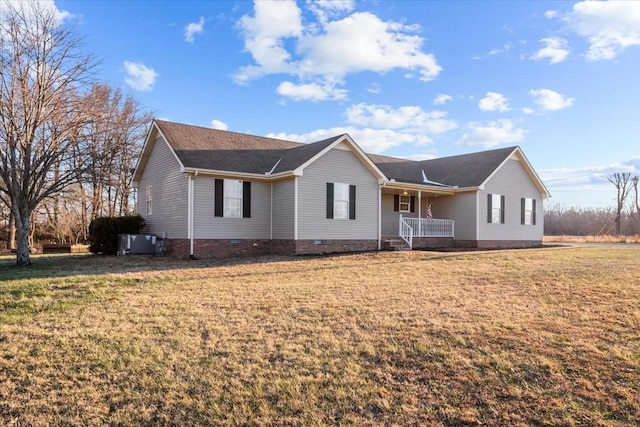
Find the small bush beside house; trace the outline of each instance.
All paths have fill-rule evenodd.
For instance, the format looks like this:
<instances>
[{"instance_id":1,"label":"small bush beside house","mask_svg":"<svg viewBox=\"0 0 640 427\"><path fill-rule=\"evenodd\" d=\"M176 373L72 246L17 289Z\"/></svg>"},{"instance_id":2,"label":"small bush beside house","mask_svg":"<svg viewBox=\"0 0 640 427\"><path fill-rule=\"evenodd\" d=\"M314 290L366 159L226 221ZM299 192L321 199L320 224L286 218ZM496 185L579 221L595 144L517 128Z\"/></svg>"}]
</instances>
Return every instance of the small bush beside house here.
<instances>
[{"instance_id":1,"label":"small bush beside house","mask_svg":"<svg viewBox=\"0 0 640 427\"><path fill-rule=\"evenodd\" d=\"M139 215L134 216L112 217L102 217L94 219L89 226L90 251L95 254L116 255L117 251L117 242L118 234L139 234L145 226L145 221L143 217Z\"/></svg>"}]
</instances>

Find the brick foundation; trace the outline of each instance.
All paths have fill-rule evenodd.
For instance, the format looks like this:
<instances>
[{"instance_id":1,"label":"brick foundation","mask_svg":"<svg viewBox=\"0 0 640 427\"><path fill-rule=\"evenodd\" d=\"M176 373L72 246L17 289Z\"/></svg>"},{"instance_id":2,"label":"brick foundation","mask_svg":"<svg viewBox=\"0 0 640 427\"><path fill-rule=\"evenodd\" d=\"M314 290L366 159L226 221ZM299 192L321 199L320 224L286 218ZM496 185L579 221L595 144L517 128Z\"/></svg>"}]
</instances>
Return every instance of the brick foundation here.
<instances>
[{"instance_id":1,"label":"brick foundation","mask_svg":"<svg viewBox=\"0 0 640 427\"><path fill-rule=\"evenodd\" d=\"M194 255L196 258L209 259L213 259L257 256L271 254L271 240L265 240L225 239L194 239ZM190 254L190 243L189 239L168 239L168 244L166 253L170 256L177 258L188 258Z\"/></svg>"},{"instance_id":2,"label":"brick foundation","mask_svg":"<svg viewBox=\"0 0 640 427\"><path fill-rule=\"evenodd\" d=\"M456 241L452 238L440 238L418 237L413 237L412 243L413 249L433 249L452 248L456 247Z\"/></svg>"},{"instance_id":3,"label":"brick foundation","mask_svg":"<svg viewBox=\"0 0 640 427\"><path fill-rule=\"evenodd\" d=\"M268 255L290 255L321 254L347 252L370 251L377 250L378 246L377 240L259 240L237 239L194 239L194 257L204 259L214 259ZM186 259L190 254L190 239L167 239L166 253L172 257Z\"/></svg>"},{"instance_id":4,"label":"brick foundation","mask_svg":"<svg viewBox=\"0 0 640 427\"><path fill-rule=\"evenodd\" d=\"M194 239L194 257L204 259L214 259L257 256L266 255L296 255L375 251L379 248L377 240L281 240L219 239ZM454 240L450 238L413 238L413 249L449 249L453 248L462 249L523 248L536 247L542 245L542 241L508 241L486 240L482 241L468 240ZM186 239L166 239L166 253L172 257L186 259L190 254L190 241Z\"/></svg>"},{"instance_id":5,"label":"brick foundation","mask_svg":"<svg viewBox=\"0 0 640 427\"><path fill-rule=\"evenodd\" d=\"M373 251L378 249L378 240L299 240L295 242L295 252L297 255L310 254L321 254L347 252Z\"/></svg>"},{"instance_id":6,"label":"brick foundation","mask_svg":"<svg viewBox=\"0 0 640 427\"><path fill-rule=\"evenodd\" d=\"M537 247L542 245L542 241L520 240L482 240L478 241L472 240L459 241L459 240L455 242L455 248L468 248L491 249L511 249L528 248Z\"/></svg>"}]
</instances>

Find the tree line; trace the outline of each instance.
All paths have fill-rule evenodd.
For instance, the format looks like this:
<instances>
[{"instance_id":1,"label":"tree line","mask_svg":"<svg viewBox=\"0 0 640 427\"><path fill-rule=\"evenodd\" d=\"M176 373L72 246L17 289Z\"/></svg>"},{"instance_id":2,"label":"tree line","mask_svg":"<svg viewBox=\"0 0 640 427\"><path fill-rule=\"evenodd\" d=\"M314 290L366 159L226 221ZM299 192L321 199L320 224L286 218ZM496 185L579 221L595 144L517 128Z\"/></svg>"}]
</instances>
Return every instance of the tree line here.
<instances>
[{"instance_id":1,"label":"tree line","mask_svg":"<svg viewBox=\"0 0 640 427\"><path fill-rule=\"evenodd\" d=\"M565 208L559 205L552 206L545 209L544 220L544 234L553 236L562 235L580 236L623 235L640 235L640 198L638 186L639 182L639 176L632 176L630 172L619 172L608 176L608 180L615 187L616 195L616 207L600 208Z\"/></svg>"},{"instance_id":2,"label":"tree line","mask_svg":"<svg viewBox=\"0 0 640 427\"><path fill-rule=\"evenodd\" d=\"M6 246L15 248L18 265L30 265L30 252L35 236L70 243L86 241L90 219L105 215L120 215L132 213L134 208L129 179L139 153L141 141L151 121L151 114L142 110L135 99L95 79L95 70L99 63L93 55L83 53L80 48L81 42L59 18L55 9L44 3L34 0L15 2L0 0L0 209Z\"/></svg>"}]
</instances>

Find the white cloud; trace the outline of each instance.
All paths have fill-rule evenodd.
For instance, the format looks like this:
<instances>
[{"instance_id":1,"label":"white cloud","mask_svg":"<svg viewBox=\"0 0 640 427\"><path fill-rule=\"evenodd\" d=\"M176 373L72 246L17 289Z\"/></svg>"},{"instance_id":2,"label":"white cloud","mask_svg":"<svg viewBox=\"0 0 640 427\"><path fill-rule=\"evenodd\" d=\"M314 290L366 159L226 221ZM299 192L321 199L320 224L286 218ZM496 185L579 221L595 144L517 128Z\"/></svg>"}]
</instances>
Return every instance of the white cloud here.
<instances>
[{"instance_id":1,"label":"white cloud","mask_svg":"<svg viewBox=\"0 0 640 427\"><path fill-rule=\"evenodd\" d=\"M452 120L446 118L447 113L442 111L434 111L428 112L423 110L417 106L405 106L395 109L386 105L378 105L361 103L350 107L346 113L349 123L364 126L370 126L375 128L402 129L406 131L413 130L417 130L424 133L435 134L441 134L456 128L457 124Z\"/></svg>"},{"instance_id":2,"label":"white cloud","mask_svg":"<svg viewBox=\"0 0 640 427\"><path fill-rule=\"evenodd\" d=\"M39 10L48 13L52 13L55 18L57 24L60 25L66 19L73 17L71 13L67 11L59 9L53 0L36 0L31 3L20 0L19 1L13 0L0 0L0 17L11 8L15 8L22 11L27 21L30 21L35 18L35 12Z\"/></svg>"},{"instance_id":3,"label":"white cloud","mask_svg":"<svg viewBox=\"0 0 640 427\"><path fill-rule=\"evenodd\" d=\"M456 145L463 146L481 146L485 148L489 148L500 145L519 143L524 140L526 131L515 126L511 120L505 119L501 119L484 125L476 122L472 122L468 124L469 131L464 134L461 139L456 142Z\"/></svg>"},{"instance_id":4,"label":"white cloud","mask_svg":"<svg viewBox=\"0 0 640 427\"><path fill-rule=\"evenodd\" d=\"M355 7L355 0L307 0L308 7L316 16L319 22L322 24L326 23L329 19L331 17L338 15L343 12L351 12Z\"/></svg>"},{"instance_id":5,"label":"white cloud","mask_svg":"<svg viewBox=\"0 0 640 427\"><path fill-rule=\"evenodd\" d=\"M306 100L313 101L338 100L343 100L347 98L347 90L336 88L335 85L327 84L322 85L315 83L301 84L297 84L287 81L280 83L277 89L278 94L296 101Z\"/></svg>"},{"instance_id":6,"label":"white cloud","mask_svg":"<svg viewBox=\"0 0 640 427\"><path fill-rule=\"evenodd\" d=\"M438 157L436 154L432 153L416 153L418 154L414 154L403 156L401 157L403 158L416 161L427 160L433 159Z\"/></svg>"},{"instance_id":7,"label":"white cloud","mask_svg":"<svg viewBox=\"0 0 640 427\"><path fill-rule=\"evenodd\" d=\"M445 104L445 103L453 100L453 99L450 95L444 94L438 94L434 100L433 99L433 104L436 105L441 105Z\"/></svg>"},{"instance_id":8,"label":"white cloud","mask_svg":"<svg viewBox=\"0 0 640 427\"><path fill-rule=\"evenodd\" d=\"M505 53L512 49L513 45L511 43L507 43L501 48L491 49L493 50L489 51L488 55L497 55L503 53Z\"/></svg>"},{"instance_id":9,"label":"white cloud","mask_svg":"<svg viewBox=\"0 0 640 427\"><path fill-rule=\"evenodd\" d=\"M537 90L531 90L529 93L536 104L540 106L543 110L554 111L560 110L572 106L575 99L566 97L566 96L549 89L539 89Z\"/></svg>"},{"instance_id":10,"label":"white cloud","mask_svg":"<svg viewBox=\"0 0 640 427\"><path fill-rule=\"evenodd\" d=\"M329 22L323 27L324 33L317 35L308 35L300 39L298 49L303 56L300 66L301 71L307 74L322 74L341 78L347 74L368 71L383 73L398 68L417 72L420 80L433 80L442 70L433 55L422 53L421 48L423 38L413 34L418 28L400 23L382 21L376 15L366 12L353 14L341 20Z\"/></svg>"},{"instance_id":11,"label":"white cloud","mask_svg":"<svg viewBox=\"0 0 640 427\"><path fill-rule=\"evenodd\" d=\"M291 56L284 46L284 39L301 36L302 30L301 12L294 0L285 0L281 1L254 1L254 17L244 15L238 23L245 41L245 50L251 53L256 65L242 67L234 77L236 82L241 83L273 73L292 73L296 68L289 64Z\"/></svg>"},{"instance_id":12,"label":"white cloud","mask_svg":"<svg viewBox=\"0 0 640 427\"><path fill-rule=\"evenodd\" d=\"M304 134L287 134L283 133L266 135L270 137L303 142L314 142L345 133L349 134L364 151L371 153L382 153L392 148L404 145L415 146L424 146L432 143L431 135L441 134L458 127L455 122L446 118L446 112L438 111L427 112L416 106L404 106L395 109L385 105L372 105L363 103L354 105L347 109L346 113L348 125L344 127L335 127L328 129L320 129Z\"/></svg>"},{"instance_id":13,"label":"white cloud","mask_svg":"<svg viewBox=\"0 0 640 427\"><path fill-rule=\"evenodd\" d=\"M522 112L525 114L529 115L534 113L535 111L535 110L529 107L524 107L523 109L522 107Z\"/></svg>"},{"instance_id":14,"label":"white cloud","mask_svg":"<svg viewBox=\"0 0 640 427\"><path fill-rule=\"evenodd\" d=\"M571 11L565 19L571 29L579 35L586 38L590 45L586 55L588 60L600 60L613 59L628 47L633 46L640 46L640 2L634 1L584 1L574 4Z\"/></svg>"},{"instance_id":15,"label":"white cloud","mask_svg":"<svg viewBox=\"0 0 640 427\"><path fill-rule=\"evenodd\" d=\"M378 83L372 83L367 89L368 92L373 94L377 94L381 92L382 90L381 85Z\"/></svg>"},{"instance_id":16,"label":"white cloud","mask_svg":"<svg viewBox=\"0 0 640 427\"><path fill-rule=\"evenodd\" d=\"M136 62L124 61L124 65L127 75L125 78L125 82L134 89L142 91L150 91L158 77L158 73L153 69L148 67L140 62Z\"/></svg>"},{"instance_id":17,"label":"white cloud","mask_svg":"<svg viewBox=\"0 0 640 427\"><path fill-rule=\"evenodd\" d=\"M422 51L423 38L417 34L421 27L400 22L384 21L370 12L355 12L340 19L335 16L351 12L354 7L354 1L310 1L305 4L313 11L318 21L302 21L302 12L293 0L272 2L268 1L254 1L254 16L243 15L238 24L245 42L245 50L253 56L254 64L243 66L233 76L236 83L245 83L270 74L283 74L296 77L301 81L285 85L284 89L322 87L344 85L345 77L350 74L368 71L384 73L394 70L405 70L407 76L425 81L435 79L442 70L434 55ZM300 90L292 90L292 96L298 96ZM336 96L325 99L344 99Z\"/></svg>"},{"instance_id":18,"label":"white cloud","mask_svg":"<svg viewBox=\"0 0 640 427\"><path fill-rule=\"evenodd\" d=\"M540 42L545 44L545 46L529 58L535 60L543 60L548 58L550 65L564 61L570 53L568 46L567 40L559 37L550 37L541 39Z\"/></svg>"},{"instance_id":19,"label":"white cloud","mask_svg":"<svg viewBox=\"0 0 640 427\"><path fill-rule=\"evenodd\" d=\"M552 19L558 16L558 11L554 10L547 10L546 12L545 10L544 16L548 19Z\"/></svg>"},{"instance_id":20,"label":"white cloud","mask_svg":"<svg viewBox=\"0 0 640 427\"><path fill-rule=\"evenodd\" d=\"M214 118L211 122L211 127L215 129L222 130L228 130L228 126L225 122L215 119Z\"/></svg>"},{"instance_id":21,"label":"white cloud","mask_svg":"<svg viewBox=\"0 0 640 427\"><path fill-rule=\"evenodd\" d=\"M570 194L574 197L583 198L582 206L613 206L616 200L615 189L611 183L606 178L615 172L629 172L633 176L640 175L640 158L634 158L626 161L605 165L578 167L580 168L567 168L539 169L538 172L545 184L552 194ZM579 195L589 195L587 198Z\"/></svg>"},{"instance_id":22,"label":"white cloud","mask_svg":"<svg viewBox=\"0 0 640 427\"><path fill-rule=\"evenodd\" d=\"M508 99L503 95L499 93L491 92L487 92L486 96L479 101L478 107L483 111L497 111L504 112L510 110L508 103Z\"/></svg>"},{"instance_id":23,"label":"white cloud","mask_svg":"<svg viewBox=\"0 0 640 427\"><path fill-rule=\"evenodd\" d=\"M202 34L204 30L204 25L205 19L201 16L197 23L189 23L185 28L185 41L190 43L194 43L194 38L196 34Z\"/></svg>"},{"instance_id":24,"label":"white cloud","mask_svg":"<svg viewBox=\"0 0 640 427\"><path fill-rule=\"evenodd\" d=\"M326 129L320 129L304 134L289 134L283 133L271 134L265 135L268 137L303 142L313 142L325 139L346 133L366 152L376 154L383 153L391 148L406 144L421 145L425 145L431 143L430 137L409 132L402 132L386 129L359 128L350 126L348 127L337 127Z\"/></svg>"}]
</instances>

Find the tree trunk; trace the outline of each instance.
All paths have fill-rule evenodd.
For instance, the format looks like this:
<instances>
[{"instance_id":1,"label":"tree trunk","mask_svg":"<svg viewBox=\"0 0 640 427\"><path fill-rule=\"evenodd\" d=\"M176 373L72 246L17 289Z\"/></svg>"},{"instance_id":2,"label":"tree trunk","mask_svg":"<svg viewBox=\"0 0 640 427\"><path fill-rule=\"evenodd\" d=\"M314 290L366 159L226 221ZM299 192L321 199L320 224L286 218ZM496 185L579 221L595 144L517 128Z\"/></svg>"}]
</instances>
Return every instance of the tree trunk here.
<instances>
[{"instance_id":1,"label":"tree trunk","mask_svg":"<svg viewBox=\"0 0 640 427\"><path fill-rule=\"evenodd\" d=\"M11 212L9 216L8 233L7 245L9 250L15 250L16 248L16 242L15 244L16 236L16 229L14 217L13 212Z\"/></svg>"},{"instance_id":2,"label":"tree trunk","mask_svg":"<svg viewBox=\"0 0 640 427\"><path fill-rule=\"evenodd\" d=\"M16 246L16 264L19 266L26 266L31 265L29 244L30 224L30 214L27 212L19 212L15 214L16 224L17 245Z\"/></svg>"}]
</instances>

